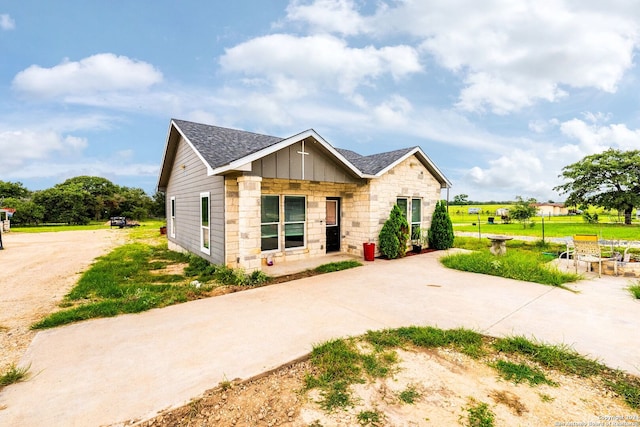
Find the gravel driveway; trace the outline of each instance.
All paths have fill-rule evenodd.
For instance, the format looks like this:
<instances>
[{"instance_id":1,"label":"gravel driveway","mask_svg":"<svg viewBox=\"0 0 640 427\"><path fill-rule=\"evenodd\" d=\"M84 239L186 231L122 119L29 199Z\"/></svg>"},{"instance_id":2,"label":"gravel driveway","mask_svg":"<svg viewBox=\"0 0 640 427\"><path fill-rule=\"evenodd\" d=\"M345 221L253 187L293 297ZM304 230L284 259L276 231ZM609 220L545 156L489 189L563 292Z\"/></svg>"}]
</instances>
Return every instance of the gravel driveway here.
<instances>
[{"instance_id":1,"label":"gravel driveway","mask_svg":"<svg viewBox=\"0 0 640 427\"><path fill-rule=\"evenodd\" d=\"M125 235L120 230L112 229L99 230L73 231L38 233L9 232L2 235L4 247L0 254L0 370L13 363L17 364L35 335L29 326L57 309L57 305L78 280L79 276L92 262L95 258L104 254L114 247L124 242Z\"/></svg>"}]
</instances>

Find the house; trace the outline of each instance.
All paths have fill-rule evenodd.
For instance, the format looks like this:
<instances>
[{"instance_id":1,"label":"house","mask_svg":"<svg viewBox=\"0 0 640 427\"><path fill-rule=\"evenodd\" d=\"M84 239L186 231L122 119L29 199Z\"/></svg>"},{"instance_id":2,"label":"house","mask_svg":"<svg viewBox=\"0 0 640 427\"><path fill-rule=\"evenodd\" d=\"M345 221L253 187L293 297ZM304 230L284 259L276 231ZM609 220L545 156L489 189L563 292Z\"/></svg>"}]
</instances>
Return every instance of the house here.
<instances>
[{"instance_id":1,"label":"house","mask_svg":"<svg viewBox=\"0 0 640 427\"><path fill-rule=\"evenodd\" d=\"M378 235L394 204L398 204L406 214L413 231L429 228L436 202L441 198L441 189L451 187L450 183L419 146L366 156L334 147L312 129L284 138L174 119L170 122L157 189L165 193L167 202L167 236L170 249L195 253L213 263L243 268L249 271L261 269L269 260L277 263L319 256L331 252L340 252L362 256L364 242L377 242Z\"/></svg>"},{"instance_id":2,"label":"house","mask_svg":"<svg viewBox=\"0 0 640 427\"><path fill-rule=\"evenodd\" d=\"M10 231L10 218L12 217L16 210L12 208L0 208L0 227L1 227L0 231L4 231L6 232Z\"/></svg>"},{"instance_id":3,"label":"house","mask_svg":"<svg viewBox=\"0 0 640 427\"><path fill-rule=\"evenodd\" d=\"M563 203L536 203L532 204L537 208L537 216L546 216L548 217L553 216L568 215L569 211Z\"/></svg>"}]
</instances>

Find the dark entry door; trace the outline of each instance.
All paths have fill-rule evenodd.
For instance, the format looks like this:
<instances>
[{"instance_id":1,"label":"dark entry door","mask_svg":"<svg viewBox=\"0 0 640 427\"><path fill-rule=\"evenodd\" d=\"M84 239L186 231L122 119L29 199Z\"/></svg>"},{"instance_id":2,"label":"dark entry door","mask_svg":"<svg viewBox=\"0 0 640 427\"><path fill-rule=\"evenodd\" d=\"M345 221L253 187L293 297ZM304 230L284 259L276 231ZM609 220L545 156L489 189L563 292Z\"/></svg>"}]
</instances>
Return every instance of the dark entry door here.
<instances>
[{"instance_id":1,"label":"dark entry door","mask_svg":"<svg viewBox=\"0 0 640 427\"><path fill-rule=\"evenodd\" d=\"M328 198L326 200L326 252L340 251L340 198Z\"/></svg>"}]
</instances>

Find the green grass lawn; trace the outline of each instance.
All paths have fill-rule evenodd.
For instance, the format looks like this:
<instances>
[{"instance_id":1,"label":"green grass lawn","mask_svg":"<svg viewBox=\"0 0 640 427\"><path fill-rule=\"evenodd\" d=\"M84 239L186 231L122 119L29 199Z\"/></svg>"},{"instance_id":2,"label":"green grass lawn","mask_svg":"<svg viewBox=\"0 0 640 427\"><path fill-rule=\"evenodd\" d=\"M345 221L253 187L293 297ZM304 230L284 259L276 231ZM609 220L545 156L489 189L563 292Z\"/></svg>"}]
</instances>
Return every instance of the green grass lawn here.
<instances>
[{"instance_id":1,"label":"green grass lawn","mask_svg":"<svg viewBox=\"0 0 640 427\"><path fill-rule=\"evenodd\" d=\"M165 236L160 236L159 227L164 225L164 221L148 221L137 227L113 231L119 233L126 233L128 243L97 259L89 269L83 273L77 284L65 297L60 305L61 310L50 315L33 325L33 329L48 328L93 318L114 316L126 313L135 313L223 293L270 283L273 279L258 270L248 274L243 270L212 264L200 257L168 250ZM342 270L359 266L360 262L348 261L318 266L317 274ZM93 229L91 225L73 229Z\"/></svg>"},{"instance_id":2,"label":"green grass lawn","mask_svg":"<svg viewBox=\"0 0 640 427\"><path fill-rule=\"evenodd\" d=\"M598 236L602 239L613 240L619 239L626 240L640 240L640 224L635 224L629 225L606 223L590 224L582 222L549 222L545 218L544 231L545 238L550 237L568 237L578 234L594 234ZM530 236L541 238L543 233L542 224L537 218L534 227L523 227L520 223L500 224L488 224L485 219L480 225L480 230L482 234L496 234ZM472 225L471 223L454 225L454 231L478 232L478 225L476 221L476 225Z\"/></svg>"},{"instance_id":3,"label":"green grass lawn","mask_svg":"<svg viewBox=\"0 0 640 427\"><path fill-rule=\"evenodd\" d=\"M555 258L557 254L565 250L565 246L559 244L513 240L508 242L508 249L506 254L502 256L496 256L490 253L488 240L457 236L454 241L454 247L472 250L472 253L461 253L444 256L439 261L446 267L459 270L502 277L560 287L567 289L563 285L569 282L574 282L579 279L578 275L560 272L557 268L549 267L548 263Z\"/></svg>"}]
</instances>

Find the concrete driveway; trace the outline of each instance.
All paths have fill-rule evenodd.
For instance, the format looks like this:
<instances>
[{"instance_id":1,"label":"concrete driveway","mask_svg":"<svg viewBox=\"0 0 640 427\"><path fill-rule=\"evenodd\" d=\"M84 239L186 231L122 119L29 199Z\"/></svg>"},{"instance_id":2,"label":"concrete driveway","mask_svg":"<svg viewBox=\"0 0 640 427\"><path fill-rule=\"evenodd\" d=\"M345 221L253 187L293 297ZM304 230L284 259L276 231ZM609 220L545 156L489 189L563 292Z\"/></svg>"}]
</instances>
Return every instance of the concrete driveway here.
<instances>
[{"instance_id":1,"label":"concrete driveway","mask_svg":"<svg viewBox=\"0 0 640 427\"><path fill-rule=\"evenodd\" d=\"M183 304L139 314L90 321L38 333L23 359L21 365L31 364L32 378L27 382L9 386L0 395L0 426L92 426L116 424L127 420L148 418L158 411L183 404L224 380L246 379L307 354L314 344L336 337L361 334L370 329L393 328L406 325L433 325L445 329L463 326L494 336L523 335L551 343L566 343L582 353L637 375L640 371L640 334L636 331L640 321L640 303L627 294L628 279L608 277L585 280L574 286L580 293L529 283L449 270L438 265L437 252L393 261L377 260L359 268Z\"/></svg>"}]
</instances>

